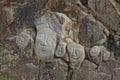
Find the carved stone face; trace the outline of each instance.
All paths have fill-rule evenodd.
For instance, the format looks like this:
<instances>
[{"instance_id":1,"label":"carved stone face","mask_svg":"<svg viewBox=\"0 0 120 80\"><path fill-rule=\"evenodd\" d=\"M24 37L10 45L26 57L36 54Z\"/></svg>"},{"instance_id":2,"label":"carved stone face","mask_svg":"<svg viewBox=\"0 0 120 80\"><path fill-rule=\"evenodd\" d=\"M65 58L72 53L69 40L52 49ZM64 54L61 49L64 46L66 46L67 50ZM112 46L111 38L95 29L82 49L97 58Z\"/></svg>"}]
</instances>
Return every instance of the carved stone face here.
<instances>
[{"instance_id":1,"label":"carved stone face","mask_svg":"<svg viewBox=\"0 0 120 80\"><path fill-rule=\"evenodd\" d=\"M57 57L63 57L65 55L66 51L66 45L68 45L64 42L60 42L58 46L57 47L55 54Z\"/></svg>"},{"instance_id":2,"label":"carved stone face","mask_svg":"<svg viewBox=\"0 0 120 80\"><path fill-rule=\"evenodd\" d=\"M79 44L75 43L72 43L68 44L67 48L70 60L70 66L73 67L79 67L84 59L85 57L84 47Z\"/></svg>"},{"instance_id":3,"label":"carved stone face","mask_svg":"<svg viewBox=\"0 0 120 80\"><path fill-rule=\"evenodd\" d=\"M38 57L41 57L39 58L46 62L50 62L52 59L53 58L56 45L56 33L52 31L49 27L50 26L46 24L45 23L43 28L43 24L41 28L39 24L38 28L39 26L39 29L37 33L36 39L35 52Z\"/></svg>"},{"instance_id":4,"label":"carved stone face","mask_svg":"<svg viewBox=\"0 0 120 80\"><path fill-rule=\"evenodd\" d=\"M30 39L30 35L24 32L23 32L17 36L16 39L16 44L21 48L23 48L27 46Z\"/></svg>"},{"instance_id":5,"label":"carved stone face","mask_svg":"<svg viewBox=\"0 0 120 80\"><path fill-rule=\"evenodd\" d=\"M96 46L92 47L92 49L90 51L90 56L95 57L97 57L99 55L100 51L100 47Z\"/></svg>"}]
</instances>

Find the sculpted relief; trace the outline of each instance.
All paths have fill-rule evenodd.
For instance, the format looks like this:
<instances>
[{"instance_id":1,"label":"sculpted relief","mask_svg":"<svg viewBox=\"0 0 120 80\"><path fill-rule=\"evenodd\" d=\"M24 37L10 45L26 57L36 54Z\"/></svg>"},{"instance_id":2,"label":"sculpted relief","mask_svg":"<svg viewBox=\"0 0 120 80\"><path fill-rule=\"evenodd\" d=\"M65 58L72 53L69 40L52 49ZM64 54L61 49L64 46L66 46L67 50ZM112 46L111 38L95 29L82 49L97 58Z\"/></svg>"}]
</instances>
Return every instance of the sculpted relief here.
<instances>
[{"instance_id":1,"label":"sculpted relief","mask_svg":"<svg viewBox=\"0 0 120 80\"><path fill-rule=\"evenodd\" d=\"M37 30L38 30L36 38L35 48L35 52L36 54L42 61L49 62L53 59L54 55L54 53L56 46L56 36L55 32L54 32L50 29L48 24L44 24L36 26Z\"/></svg>"},{"instance_id":2,"label":"sculpted relief","mask_svg":"<svg viewBox=\"0 0 120 80\"><path fill-rule=\"evenodd\" d=\"M66 48L67 44L64 42L60 42L57 47L56 52L55 50L55 55L58 57L63 57L66 53Z\"/></svg>"},{"instance_id":3,"label":"sculpted relief","mask_svg":"<svg viewBox=\"0 0 120 80\"><path fill-rule=\"evenodd\" d=\"M19 48L24 49L26 46L27 48L27 46L31 40L32 43L33 41L33 40L31 36L27 33L25 32L21 32L19 35L15 36L16 40L16 43Z\"/></svg>"},{"instance_id":4,"label":"sculpted relief","mask_svg":"<svg viewBox=\"0 0 120 80\"><path fill-rule=\"evenodd\" d=\"M51 17L48 15L46 14L44 15L43 16L38 18L37 20L36 18L35 26L36 24L37 33L35 45L35 52L37 57L39 57L39 59L45 62L51 62L53 59L55 55L58 59L59 58L63 59L69 63L70 67L75 69L80 67L81 64L85 58L85 56L84 47L78 43L76 43L72 41L72 43L68 42L70 41L66 42L64 41L64 37L59 36L58 33L53 29L58 27L57 24L56 27L51 24L52 22L52 20L54 24L54 20L50 19ZM63 27L65 28L66 27L65 25L62 25L60 26L59 27L64 28ZM56 38L59 37L60 39L60 41ZM55 13L52 14L51 12L50 14L54 15ZM67 34L63 34L62 36L63 36ZM65 16L66 15L62 16L65 17ZM70 22L69 19L68 22ZM63 30L64 31L67 29ZM65 24L64 22L63 24ZM45 17L46 16L48 17Z\"/></svg>"},{"instance_id":5,"label":"sculpted relief","mask_svg":"<svg viewBox=\"0 0 120 80\"><path fill-rule=\"evenodd\" d=\"M70 67L73 68L79 68L81 64L85 58L85 56L84 47L79 44L75 43L69 43L67 46L68 56L69 54Z\"/></svg>"}]
</instances>

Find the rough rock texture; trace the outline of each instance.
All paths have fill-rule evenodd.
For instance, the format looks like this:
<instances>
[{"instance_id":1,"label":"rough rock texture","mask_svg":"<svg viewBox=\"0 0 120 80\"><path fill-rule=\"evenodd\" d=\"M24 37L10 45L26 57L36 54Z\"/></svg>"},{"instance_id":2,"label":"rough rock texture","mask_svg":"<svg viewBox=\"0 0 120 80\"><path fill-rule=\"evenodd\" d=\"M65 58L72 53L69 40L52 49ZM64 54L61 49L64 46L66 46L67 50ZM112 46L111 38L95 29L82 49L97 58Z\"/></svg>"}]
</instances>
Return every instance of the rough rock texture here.
<instances>
[{"instance_id":1,"label":"rough rock texture","mask_svg":"<svg viewBox=\"0 0 120 80\"><path fill-rule=\"evenodd\" d=\"M0 0L0 80L2 80L2 77L6 77L7 80L12 80L10 79L17 80L120 80L120 0Z\"/></svg>"}]
</instances>

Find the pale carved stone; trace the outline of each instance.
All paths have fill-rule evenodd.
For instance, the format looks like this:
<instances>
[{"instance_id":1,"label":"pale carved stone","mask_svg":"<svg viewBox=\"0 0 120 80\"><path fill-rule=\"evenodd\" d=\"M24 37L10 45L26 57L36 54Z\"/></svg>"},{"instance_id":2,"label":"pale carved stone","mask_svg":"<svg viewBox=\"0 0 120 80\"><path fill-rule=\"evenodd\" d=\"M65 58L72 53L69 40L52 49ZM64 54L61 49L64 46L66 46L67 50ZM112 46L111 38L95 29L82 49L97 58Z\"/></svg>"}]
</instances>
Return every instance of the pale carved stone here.
<instances>
[{"instance_id":1,"label":"pale carved stone","mask_svg":"<svg viewBox=\"0 0 120 80\"><path fill-rule=\"evenodd\" d=\"M103 61L106 61L110 59L111 55L111 53L103 46L95 46L91 48L90 53L90 59L96 63L99 64Z\"/></svg>"},{"instance_id":2,"label":"pale carved stone","mask_svg":"<svg viewBox=\"0 0 120 80\"><path fill-rule=\"evenodd\" d=\"M93 57L97 57L100 53L100 48L97 46L96 46L92 47L92 49L90 51L90 55Z\"/></svg>"},{"instance_id":3,"label":"pale carved stone","mask_svg":"<svg viewBox=\"0 0 120 80\"><path fill-rule=\"evenodd\" d=\"M40 17L36 19L35 24L38 25L44 24L47 23L49 24L51 29L56 32L56 34L60 36L62 38L68 37L69 35L69 33L72 28L72 23L71 19L64 14L62 13L56 12L52 12L48 10L48 11L45 12L47 13L43 13L45 14Z\"/></svg>"},{"instance_id":4,"label":"pale carved stone","mask_svg":"<svg viewBox=\"0 0 120 80\"><path fill-rule=\"evenodd\" d=\"M90 51L90 60L95 63L98 64L100 64L102 61L102 57L100 51L100 47L98 46L93 46Z\"/></svg>"},{"instance_id":5,"label":"pale carved stone","mask_svg":"<svg viewBox=\"0 0 120 80\"><path fill-rule=\"evenodd\" d=\"M37 31L36 41L35 46L35 50L36 56L42 60L42 61L49 62L53 59L56 46L56 33L50 29L48 24L42 24L40 25L36 25Z\"/></svg>"},{"instance_id":6,"label":"pale carved stone","mask_svg":"<svg viewBox=\"0 0 120 80\"><path fill-rule=\"evenodd\" d=\"M81 64L85 58L85 54L84 47L82 45L75 43L69 43L67 46L68 55L69 57L70 67L74 69L78 69L81 65Z\"/></svg>"},{"instance_id":7,"label":"pale carved stone","mask_svg":"<svg viewBox=\"0 0 120 80\"><path fill-rule=\"evenodd\" d=\"M22 32L17 36L16 37L16 45L17 43L18 47L23 48L25 48L28 44L31 39L32 41L32 37L30 37L30 35L24 32Z\"/></svg>"},{"instance_id":8,"label":"pale carved stone","mask_svg":"<svg viewBox=\"0 0 120 80\"><path fill-rule=\"evenodd\" d=\"M55 50L55 55L58 57L63 57L66 53L66 46L67 44L66 43L61 41L58 45L56 51Z\"/></svg>"}]
</instances>

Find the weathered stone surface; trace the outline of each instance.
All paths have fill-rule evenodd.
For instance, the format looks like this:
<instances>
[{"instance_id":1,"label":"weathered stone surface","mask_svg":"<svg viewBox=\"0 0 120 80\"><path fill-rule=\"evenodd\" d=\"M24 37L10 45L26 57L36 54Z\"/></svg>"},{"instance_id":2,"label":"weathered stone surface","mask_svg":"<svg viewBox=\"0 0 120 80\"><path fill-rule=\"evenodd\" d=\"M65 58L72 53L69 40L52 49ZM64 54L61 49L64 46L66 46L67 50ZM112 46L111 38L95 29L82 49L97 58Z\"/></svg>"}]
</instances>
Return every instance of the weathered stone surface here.
<instances>
[{"instance_id":1,"label":"weathered stone surface","mask_svg":"<svg viewBox=\"0 0 120 80\"><path fill-rule=\"evenodd\" d=\"M56 52L55 50L55 55L58 57L63 57L66 53L66 48L67 44L64 42L60 42L57 47Z\"/></svg>"},{"instance_id":2,"label":"weathered stone surface","mask_svg":"<svg viewBox=\"0 0 120 80\"><path fill-rule=\"evenodd\" d=\"M56 75L56 80L61 80L61 79L63 80L67 80L68 76L68 71L67 73L68 69L68 65L63 61L64 60L56 59L56 71L55 69Z\"/></svg>"},{"instance_id":3,"label":"weathered stone surface","mask_svg":"<svg viewBox=\"0 0 120 80\"><path fill-rule=\"evenodd\" d=\"M66 64L67 63L63 63L65 62L59 59L58 59L54 62L46 64L42 64L40 65L39 74L39 79L42 80L50 80L48 79L55 80L66 80L67 76L67 72L68 68Z\"/></svg>"},{"instance_id":4,"label":"weathered stone surface","mask_svg":"<svg viewBox=\"0 0 120 80\"><path fill-rule=\"evenodd\" d=\"M37 33L35 45L35 50L36 56L40 58L42 61L49 62L53 59L56 46L56 33L52 30L51 29L49 26L49 24L43 24L39 25L41 24L37 25L39 24L36 25L37 31Z\"/></svg>"},{"instance_id":5,"label":"weathered stone surface","mask_svg":"<svg viewBox=\"0 0 120 80\"><path fill-rule=\"evenodd\" d=\"M24 63L22 64L20 64L13 68L7 71L5 74L11 77L13 77L18 80L38 80L38 69L39 71L38 67L39 66L37 66L32 63L25 63L27 64Z\"/></svg>"},{"instance_id":6,"label":"weathered stone surface","mask_svg":"<svg viewBox=\"0 0 120 80\"><path fill-rule=\"evenodd\" d=\"M98 64L102 64L100 63L104 61L110 60L111 54L104 46L95 46L91 48L90 53L87 54L91 54L89 56L90 60L91 60L96 63Z\"/></svg>"},{"instance_id":7,"label":"weathered stone surface","mask_svg":"<svg viewBox=\"0 0 120 80\"><path fill-rule=\"evenodd\" d=\"M100 64L102 61L102 56L100 52L101 51L99 46L95 46L91 48L90 53L90 60L96 63L96 64Z\"/></svg>"},{"instance_id":8,"label":"weathered stone surface","mask_svg":"<svg viewBox=\"0 0 120 80\"><path fill-rule=\"evenodd\" d=\"M106 61L110 59L111 54L104 46L100 46L101 50L101 54L103 58L102 57L103 61Z\"/></svg>"},{"instance_id":9,"label":"weathered stone surface","mask_svg":"<svg viewBox=\"0 0 120 80\"><path fill-rule=\"evenodd\" d=\"M16 80L119 80L120 56L120 5L119 0L0 0L0 78L1 80L1 75L6 77L11 78L10 77ZM86 51L83 51L85 47ZM115 59L114 57L115 54Z\"/></svg>"},{"instance_id":10,"label":"weathered stone surface","mask_svg":"<svg viewBox=\"0 0 120 80\"><path fill-rule=\"evenodd\" d=\"M17 36L16 37L16 45L17 43L18 47L23 48L27 47L28 44L31 39L32 41L32 37L28 34L24 32L22 32Z\"/></svg>"},{"instance_id":11,"label":"weathered stone surface","mask_svg":"<svg viewBox=\"0 0 120 80\"><path fill-rule=\"evenodd\" d=\"M88 16L87 16L83 18L82 21L81 25L79 29L79 36L78 34L79 38L78 37L79 41L79 42L85 46L92 46L96 44L102 44L106 41L106 37L102 30L100 25L95 21L94 20L92 17Z\"/></svg>"},{"instance_id":12,"label":"weathered stone surface","mask_svg":"<svg viewBox=\"0 0 120 80\"><path fill-rule=\"evenodd\" d=\"M64 38L68 37L72 37L73 36L69 36L70 32L71 28L72 30L72 25L73 23L71 19L64 14L56 12L56 16L57 15L59 20L62 24L61 28L62 30L62 36L60 37Z\"/></svg>"},{"instance_id":13,"label":"weathered stone surface","mask_svg":"<svg viewBox=\"0 0 120 80\"><path fill-rule=\"evenodd\" d=\"M67 46L68 56L69 54L69 60L70 64L69 64L71 68L76 69L78 69L81 65L83 61L85 58L85 54L84 47L82 45L74 43L69 43Z\"/></svg>"},{"instance_id":14,"label":"weathered stone surface","mask_svg":"<svg viewBox=\"0 0 120 80\"><path fill-rule=\"evenodd\" d=\"M89 75L89 80L111 80L112 76L104 73L103 72L99 72L91 71Z\"/></svg>"},{"instance_id":15,"label":"weathered stone surface","mask_svg":"<svg viewBox=\"0 0 120 80\"><path fill-rule=\"evenodd\" d=\"M12 7L1 7L0 5L0 40L2 40L6 38L6 36L10 35L10 31L11 32L9 27L7 26L9 25L13 22L14 18L13 14L14 16L14 8Z\"/></svg>"},{"instance_id":16,"label":"weathered stone surface","mask_svg":"<svg viewBox=\"0 0 120 80\"><path fill-rule=\"evenodd\" d=\"M114 70L115 68L119 68L120 66L119 61L113 60L108 60L108 61L103 63L98 67L97 71L99 72L103 72L110 75L114 75Z\"/></svg>"},{"instance_id":17,"label":"weathered stone surface","mask_svg":"<svg viewBox=\"0 0 120 80\"><path fill-rule=\"evenodd\" d=\"M114 75L112 80L119 80L120 78L119 74L120 76L120 68L114 68Z\"/></svg>"},{"instance_id":18,"label":"weathered stone surface","mask_svg":"<svg viewBox=\"0 0 120 80\"><path fill-rule=\"evenodd\" d=\"M89 76L91 73L90 72L95 70L97 67L97 65L87 60L84 60L82 65L81 65L80 69L77 70L73 73L72 80L81 80L79 79L86 80L90 80L89 77Z\"/></svg>"},{"instance_id":19,"label":"weathered stone surface","mask_svg":"<svg viewBox=\"0 0 120 80\"><path fill-rule=\"evenodd\" d=\"M120 21L120 17L114 8L113 5L112 6L109 0L89 0L88 2L88 6L91 10L91 11L95 16L96 18L97 16L97 20L98 19L103 23L106 25L107 25L107 27L118 32L120 31L120 26L119 28L120 24L119 25Z\"/></svg>"},{"instance_id":20,"label":"weathered stone surface","mask_svg":"<svg viewBox=\"0 0 120 80\"><path fill-rule=\"evenodd\" d=\"M112 45L112 50L113 50L115 54L115 58L118 59L120 55L120 35L115 35L114 37L114 41Z\"/></svg>"},{"instance_id":21,"label":"weathered stone surface","mask_svg":"<svg viewBox=\"0 0 120 80\"><path fill-rule=\"evenodd\" d=\"M37 25L45 23L48 23L51 29L57 33L57 35L61 36L63 38L67 37L69 33L69 31L70 31L72 27L72 23L71 19L64 14L57 12L55 12L47 11L44 15L36 19L35 25L36 24Z\"/></svg>"},{"instance_id":22,"label":"weathered stone surface","mask_svg":"<svg viewBox=\"0 0 120 80\"><path fill-rule=\"evenodd\" d=\"M92 49L90 51L91 58L92 57L97 57L100 53L100 47L96 46L92 47Z\"/></svg>"}]
</instances>

